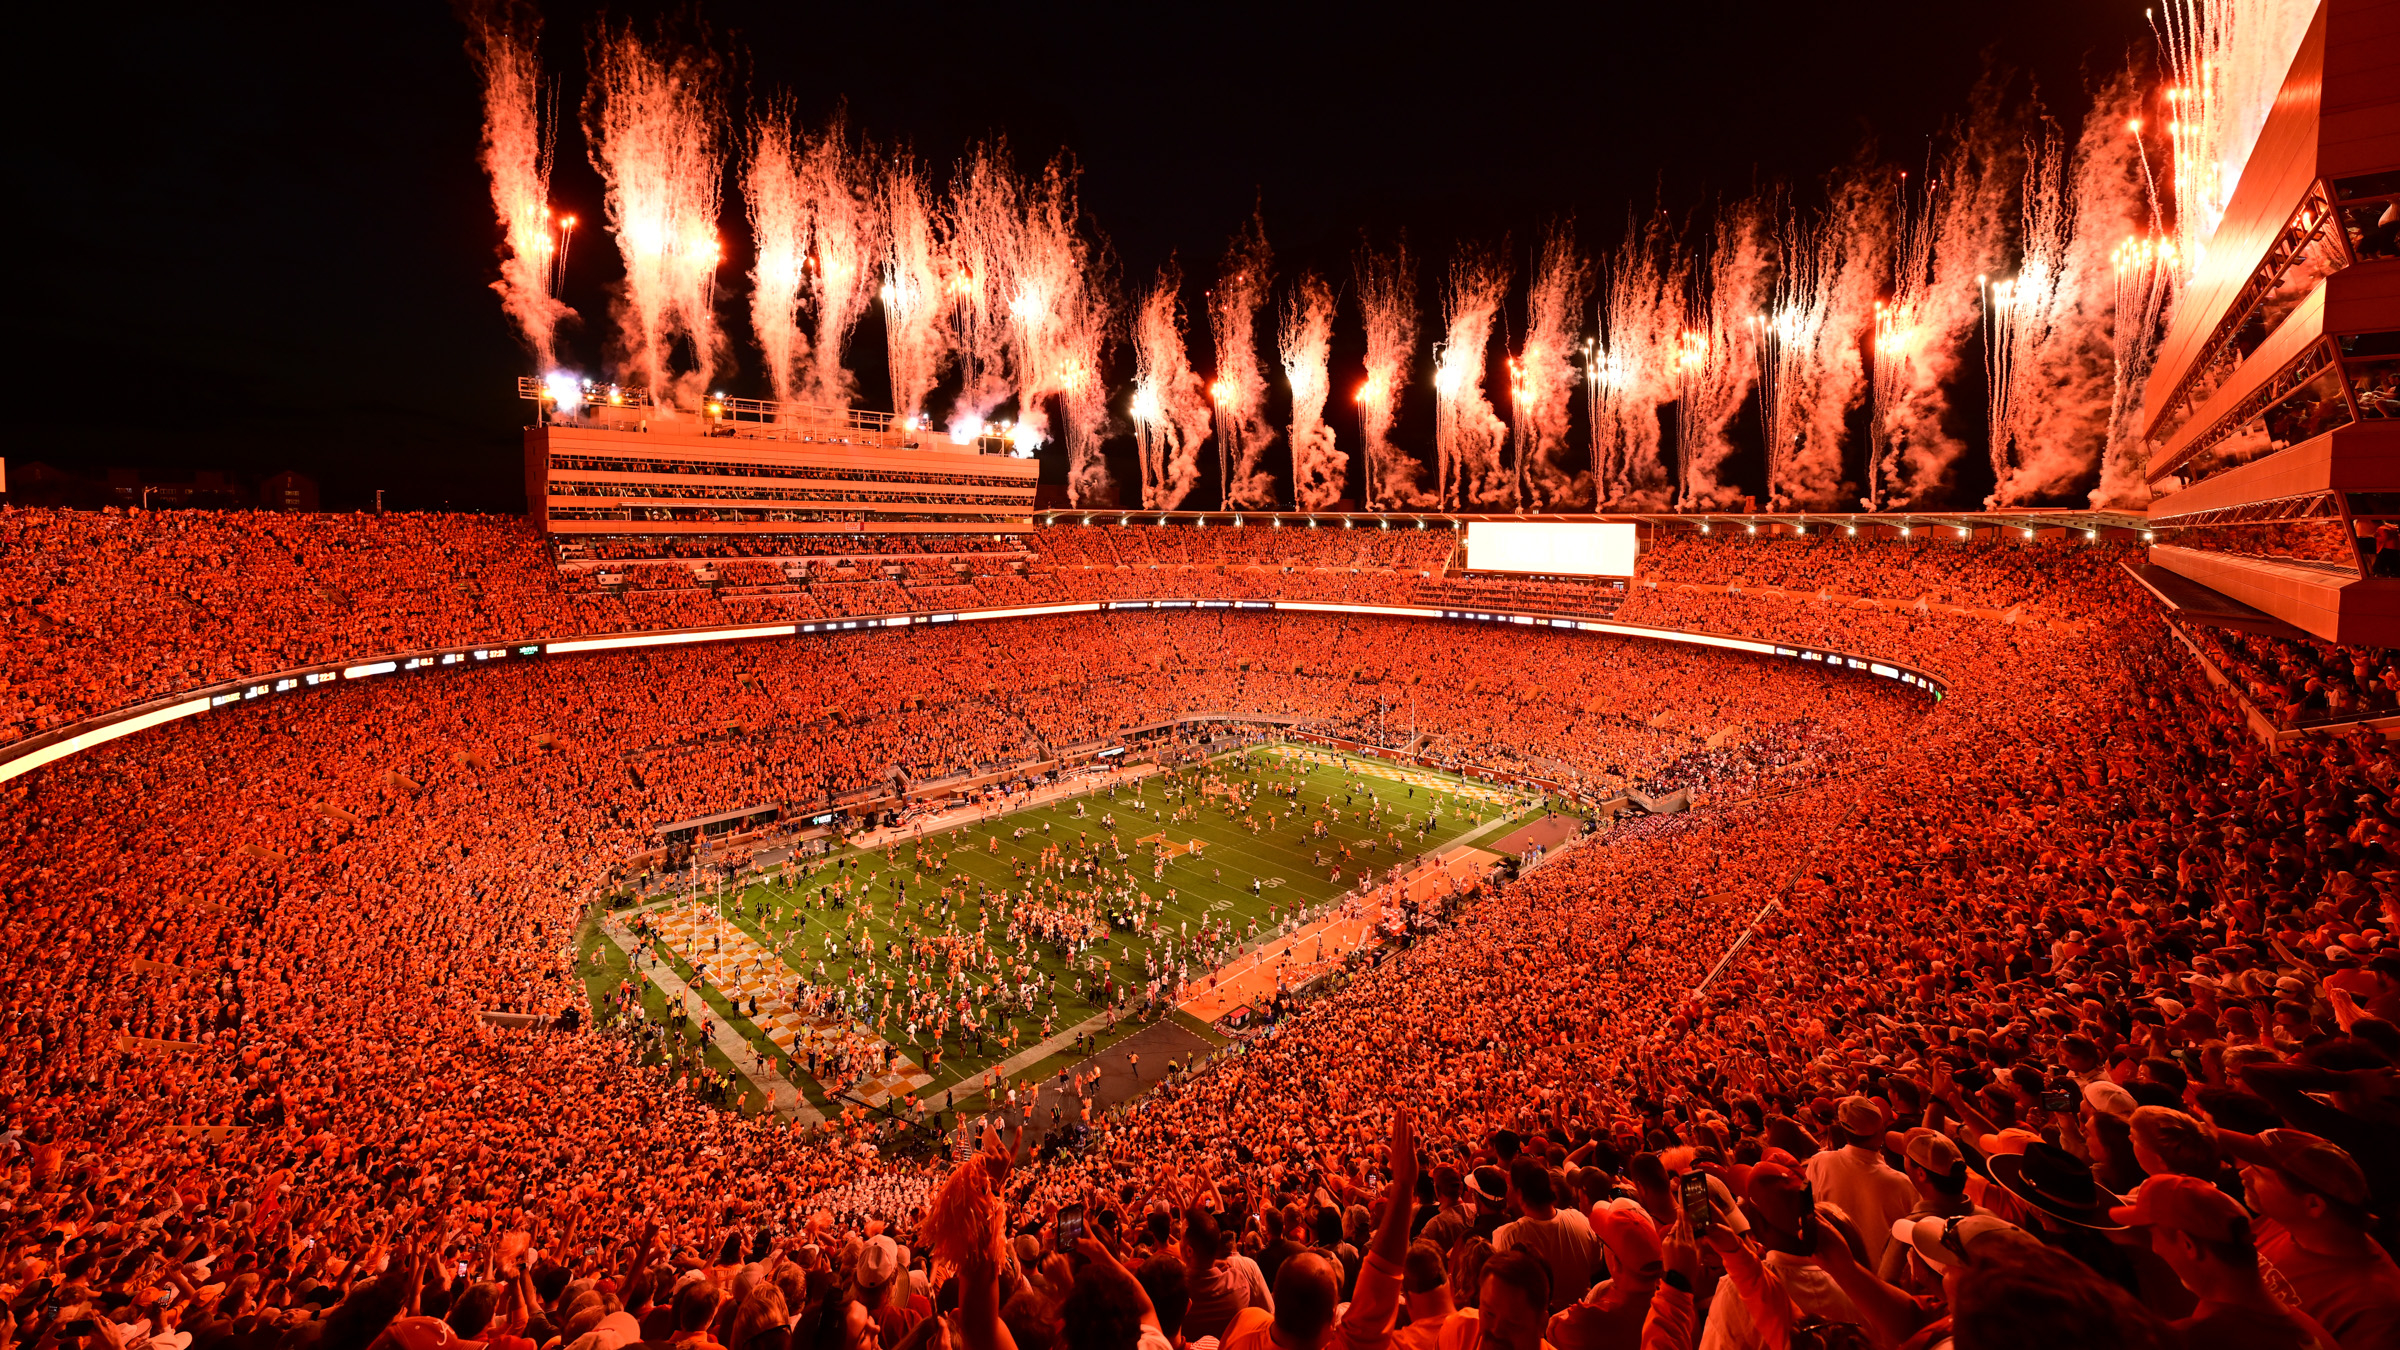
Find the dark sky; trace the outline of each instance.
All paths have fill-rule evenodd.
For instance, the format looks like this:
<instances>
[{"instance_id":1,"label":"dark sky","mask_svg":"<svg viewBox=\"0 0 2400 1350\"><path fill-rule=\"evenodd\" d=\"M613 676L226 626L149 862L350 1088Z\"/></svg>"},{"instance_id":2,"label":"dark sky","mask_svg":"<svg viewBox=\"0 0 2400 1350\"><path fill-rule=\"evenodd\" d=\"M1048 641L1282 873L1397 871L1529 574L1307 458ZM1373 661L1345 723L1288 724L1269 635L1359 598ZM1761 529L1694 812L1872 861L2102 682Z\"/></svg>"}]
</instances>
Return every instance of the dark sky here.
<instances>
[{"instance_id":1,"label":"dark sky","mask_svg":"<svg viewBox=\"0 0 2400 1350\"><path fill-rule=\"evenodd\" d=\"M2072 119L2087 76L2150 49L2139 0L1729 5L1693 1L1606 6L1107 5L1087 9L708 2L696 11L752 90L791 89L812 122L845 99L863 132L944 164L973 139L1004 132L1029 167L1062 146L1080 162L1085 209L1138 285L1172 252L1202 286L1229 234L1258 202L1283 271L1312 262L1339 280L1362 230L1380 240L1404 229L1420 255L1438 262L1455 238L1509 239L1520 256L1548 217L1573 214L1589 251L1613 243L1629 211L1661 200L1680 212L1776 178L1805 184L1868 147L1913 165L1991 63ZM389 488L394 505L519 507L517 374L528 367L490 291L498 232L476 161L480 96L451 10L424 3L52 12L44 22L76 26L22 42L20 219L35 253L22 267L33 427L5 453L92 473L111 465L316 473L334 506ZM576 105L591 5L548 5L544 57ZM589 227L575 240L568 299L595 318L617 269L613 240ZM599 189L570 116L552 192L561 209L599 221ZM728 190L727 318L742 308L739 197ZM754 359L737 348L736 391L760 394ZM567 344L596 366L600 324ZM881 362L855 361L875 401Z\"/></svg>"}]
</instances>

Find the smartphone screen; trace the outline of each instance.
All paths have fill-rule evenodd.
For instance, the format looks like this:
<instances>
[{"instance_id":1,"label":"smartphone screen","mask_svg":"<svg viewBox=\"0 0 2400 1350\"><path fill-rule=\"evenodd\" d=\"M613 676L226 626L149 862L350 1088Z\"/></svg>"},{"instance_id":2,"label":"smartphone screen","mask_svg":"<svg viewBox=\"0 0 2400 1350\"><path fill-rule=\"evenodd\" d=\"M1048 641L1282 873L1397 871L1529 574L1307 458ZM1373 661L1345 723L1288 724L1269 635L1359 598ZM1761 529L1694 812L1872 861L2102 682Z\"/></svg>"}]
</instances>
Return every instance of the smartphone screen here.
<instances>
[{"instance_id":1,"label":"smartphone screen","mask_svg":"<svg viewBox=\"0 0 2400 1350\"><path fill-rule=\"evenodd\" d=\"M1717 1217L1706 1173L1693 1169L1680 1177L1681 1204L1696 1238L1713 1227Z\"/></svg>"},{"instance_id":2,"label":"smartphone screen","mask_svg":"<svg viewBox=\"0 0 2400 1350\"><path fill-rule=\"evenodd\" d=\"M1084 1234L1084 1214L1082 1206L1076 1205L1061 1209L1058 1221L1058 1241L1062 1247L1077 1242Z\"/></svg>"}]
</instances>

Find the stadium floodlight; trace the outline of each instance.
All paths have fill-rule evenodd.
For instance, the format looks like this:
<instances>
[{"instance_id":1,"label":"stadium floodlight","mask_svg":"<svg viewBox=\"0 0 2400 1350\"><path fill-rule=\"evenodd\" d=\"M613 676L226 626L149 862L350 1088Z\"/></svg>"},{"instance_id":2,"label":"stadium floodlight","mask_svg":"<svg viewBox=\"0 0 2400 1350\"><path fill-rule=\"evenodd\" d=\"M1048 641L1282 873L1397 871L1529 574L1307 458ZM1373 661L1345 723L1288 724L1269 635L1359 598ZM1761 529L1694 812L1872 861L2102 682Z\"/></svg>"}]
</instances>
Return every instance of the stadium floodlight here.
<instances>
[{"instance_id":1,"label":"stadium floodlight","mask_svg":"<svg viewBox=\"0 0 2400 1350\"><path fill-rule=\"evenodd\" d=\"M2035 531L2030 528L2023 529L2023 536L2027 539L2031 539L2035 537Z\"/></svg>"},{"instance_id":2,"label":"stadium floodlight","mask_svg":"<svg viewBox=\"0 0 2400 1350\"><path fill-rule=\"evenodd\" d=\"M1755 523L1749 523L1746 527L1747 534L1755 535L1757 532L1757 527Z\"/></svg>"},{"instance_id":3,"label":"stadium floodlight","mask_svg":"<svg viewBox=\"0 0 2400 1350\"><path fill-rule=\"evenodd\" d=\"M1708 522L1704 521L1700 525L1700 530L1703 534L1707 534L1711 533L1711 527Z\"/></svg>"},{"instance_id":4,"label":"stadium floodlight","mask_svg":"<svg viewBox=\"0 0 2400 1350\"><path fill-rule=\"evenodd\" d=\"M1960 527L1957 532L1959 537L1963 539L1968 537L1970 532L1966 527Z\"/></svg>"},{"instance_id":5,"label":"stadium floodlight","mask_svg":"<svg viewBox=\"0 0 2400 1350\"><path fill-rule=\"evenodd\" d=\"M2146 529L2143 533L2143 537L2146 542L2151 542L2155 540L2155 533Z\"/></svg>"},{"instance_id":6,"label":"stadium floodlight","mask_svg":"<svg viewBox=\"0 0 2400 1350\"><path fill-rule=\"evenodd\" d=\"M1807 528L1804 522L1796 522L1794 526L1795 532L1799 534L1806 534Z\"/></svg>"},{"instance_id":7,"label":"stadium floodlight","mask_svg":"<svg viewBox=\"0 0 2400 1350\"><path fill-rule=\"evenodd\" d=\"M2086 535L2087 541L2096 541L2098 537L2096 530L2087 530Z\"/></svg>"},{"instance_id":8,"label":"stadium floodlight","mask_svg":"<svg viewBox=\"0 0 2400 1350\"><path fill-rule=\"evenodd\" d=\"M1905 538L1910 536L1911 530L1909 526L1904 524L1899 529L1900 535Z\"/></svg>"},{"instance_id":9,"label":"stadium floodlight","mask_svg":"<svg viewBox=\"0 0 2400 1350\"><path fill-rule=\"evenodd\" d=\"M1854 537L1857 533L1857 527L1853 524L1847 527L1847 534Z\"/></svg>"}]
</instances>

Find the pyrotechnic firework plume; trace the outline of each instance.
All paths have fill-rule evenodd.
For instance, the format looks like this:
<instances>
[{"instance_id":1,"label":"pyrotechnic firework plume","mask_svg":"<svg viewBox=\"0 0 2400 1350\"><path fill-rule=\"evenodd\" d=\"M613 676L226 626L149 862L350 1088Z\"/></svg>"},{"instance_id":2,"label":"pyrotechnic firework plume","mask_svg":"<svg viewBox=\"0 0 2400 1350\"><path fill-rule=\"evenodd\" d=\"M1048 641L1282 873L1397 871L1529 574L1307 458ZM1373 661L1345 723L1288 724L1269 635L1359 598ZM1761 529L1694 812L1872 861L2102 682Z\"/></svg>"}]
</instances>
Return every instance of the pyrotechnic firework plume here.
<instances>
[{"instance_id":1,"label":"pyrotechnic firework plume","mask_svg":"<svg viewBox=\"0 0 2400 1350\"><path fill-rule=\"evenodd\" d=\"M1272 256L1263 232L1263 218L1256 215L1228 246L1217 285L1209 297L1209 316L1216 354L1216 375L1210 386L1218 438L1223 505L1229 507L1273 508L1276 500L1275 481L1264 465L1275 434L1265 418L1266 377L1258 349L1256 324L1271 287Z\"/></svg>"},{"instance_id":2,"label":"pyrotechnic firework plume","mask_svg":"<svg viewBox=\"0 0 2400 1350\"><path fill-rule=\"evenodd\" d=\"M2186 269L2177 280L2199 265L2318 6L2315 0L2167 0L2151 13L2174 85L2168 92L2176 246L2170 264Z\"/></svg>"},{"instance_id":3,"label":"pyrotechnic firework plume","mask_svg":"<svg viewBox=\"0 0 2400 1350\"><path fill-rule=\"evenodd\" d=\"M1843 454L1850 414L1867 396L1868 378L1863 346L1875 331L1879 300L1890 273L1890 194L1873 175L1863 171L1846 174L1834 182L1830 214L1815 233L1816 300L1823 312L1807 357L1778 382L1777 398L1782 407L1779 436L1787 441L1781 480L1770 487L1793 508L1832 509L1856 489L1846 479Z\"/></svg>"},{"instance_id":4,"label":"pyrotechnic firework plume","mask_svg":"<svg viewBox=\"0 0 2400 1350\"><path fill-rule=\"evenodd\" d=\"M1749 321L1764 306L1769 278L1767 221L1758 203L1743 203L1720 214L1707 260L1695 274L1675 352L1680 497L1685 509L1726 507L1741 495L1736 486L1720 482L1719 471L1734 451L1728 432L1748 395L1755 371L1750 345L1756 335Z\"/></svg>"},{"instance_id":5,"label":"pyrotechnic firework plume","mask_svg":"<svg viewBox=\"0 0 2400 1350\"><path fill-rule=\"evenodd\" d=\"M706 392L723 346L713 309L715 272L722 253L717 227L723 156L723 124L715 65L702 51L666 41L645 43L629 24L617 26L603 22L593 30L583 122L593 165L607 186L608 224L617 237L626 272L616 307L626 379L649 388L654 398L692 408ZM670 355L678 338L690 346L690 362L678 373Z\"/></svg>"},{"instance_id":6,"label":"pyrotechnic firework plume","mask_svg":"<svg viewBox=\"0 0 2400 1350\"><path fill-rule=\"evenodd\" d=\"M1764 310L1751 318L1751 345L1756 364L1770 509L1782 509L1794 501L1801 486L1798 466L1813 428L1807 417L1818 394L1819 345L1830 304L1837 251L1830 228L1787 214L1771 240L1776 264Z\"/></svg>"},{"instance_id":7,"label":"pyrotechnic firework plume","mask_svg":"<svg viewBox=\"0 0 2400 1350\"><path fill-rule=\"evenodd\" d=\"M975 147L961 164L954 180L946 217L948 307L946 315L963 382L950 417L950 437L961 445L974 439L989 417L1010 396L1008 357L1011 341L1008 304L1014 283L1010 273L1022 224L1024 190L1009 165L1005 142Z\"/></svg>"},{"instance_id":8,"label":"pyrotechnic firework plume","mask_svg":"<svg viewBox=\"0 0 2400 1350\"><path fill-rule=\"evenodd\" d=\"M1593 448L1591 452L1601 505L1627 509L1667 509L1672 503L1675 487L1665 459L1659 409L1672 400L1684 285L1683 264L1674 256L1668 220L1660 212L1630 233L1610 266L1599 307L1600 334L1586 361L1586 378L1592 403Z\"/></svg>"},{"instance_id":9,"label":"pyrotechnic firework plume","mask_svg":"<svg viewBox=\"0 0 2400 1350\"><path fill-rule=\"evenodd\" d=\"M541 21L537 10L521 0L477 0L465 8L469 53L484 81L485 111L481 157L506 245L499 279L492 284L532 352L540 372L547 375L556 364L555 331L574 312L556 298L575 218L554 218L548 200L556 122L555 96L544 94L537 47Z\"/></svg>"},{"instance_id":10,"label":"pyrotechnic firework plume","mask_svg":"<svg viewBox=\"0 0 2400 1350\"><path fill-rule=\"evenodd\" d=\"M2113 286L2109 326L2113 373L2107 444L2103 452L2100 481L2088 496L2094 506L2139 509L2151 499L2146 474L2147 455L2140 422L2147 382L2155 362L2166 312L2181 271L2174 237L2159 229L2160 203L2143 138L2145 121L2137 117L2126 121L2126 137L2140 175L2140 210L2126 212L2128 232L2111 249L2109 262Z\"/></svg>"},{"instance_id":11,"label":"pyrotechnic firework plume","mask_svg":"<svg viewBox=\"0 0 2400 1350\"><path fill-rule=\"evenodd\" d=\"M888 361L894 412L912 425L923 414L925 400L935 387L948 352L948 331L943 321L948 300L930 190L917 163L903 154L890 164L882 189L883 212L888 228L889 250L880 294L886 318Z\"/></svg>"},{"instance_id":12,"label":"pyrotechnic firework plume","mask_svg":"<svg viewBox=\"0 0 2400 1350\"><path fill-rule=\"evenodd\" d=\"M2132 78L2122 76L2100 91L2068 163L2055 131L2046 133L2031 146L2024 186L2022 257L2016 276L1994 286L1993 330L2007 339L1988 347L2007 376L1993 383L1993 450L1998 477L1990 506L2047 504L2094 480L2113 437L2130 361L2136 392L2147 363L2146 343L2118 340L2122 325L2144 325L2141 312L2116 313L2119 273L2114 257L2141 231L2146 215L2138 144L2128 130L2140 99Z\"/></svg>"},{"instance_id":13,"label":"pyrotechnic firework plume","mask_svg":"<svg viewBox=\"0 0 2400 1350\"><path fill-rule=\"evenodd\" d=\"M1896 196L1892 242L1891 291L1889 299L1876 305L1871 341L1871 396L1865 496L1861 498L1862 508L1880 511L1898 477L1904 434L1902 427L1904 401L1915 386L1913 367L1921 336L1919 330L1930 280L1935 188L1927 183L1919 197L1910 198L1908 177L1903 174Z\"/></svg>"},{"instance_id":14,"label":"pyrotechnic firework plume","mask_svg":"<svg viewBox=\"0 0 2400 1350\"><path fill-rule=\"evenodd\" d=\"M2020 261L2015 277L1988 277L1983 286L1988 444L1997 487L1987 507L2016 501L2015 475L2020 460L2018 412L2023 387L2041 379L2037 355L2050 336L2053 309L2060 299L2064 254L2072 225L2061 181L2064 154L2055 127L2047 126L2029 146L2023 197L2023 229Z\"/></svg>"},{"instance_id":15,"label":"pyrotechnic firework plume","mask_svg":"<svg viewBox=\"0 0 2400 1350\"><path fill-rule=\"evenodd\" d=\"M1017 421L1018 446L1027 452L1050 434L1046 404L1052 396L1061 400L1064 424L1061 439L1068 453L1069 495L1075 505L1112 505L1109 474L1100 447L1107 430L1106 385L1102 362L1112 314L1097 250L1081 229L1072 171L1062 160L1051 163L1038 187L1024 197L1025 212L1008 272L1011 284L1008 314L1020 408Z\"/></svg>"},{"instance_id":16,"label":"pyrotechnic firework plume","mask_svg":"<svg viewBox=\"0 0 2400 1350\"><path fill-rule=\"evenodd\" d=\"M815 331L806 397L815 403L840 406L854 402L857 382L842 361L850 338L880 288L885 247L883 222L870 152L852 142L845 117L838 112L822 132L811 138L797 166L797 179L809 207Z\"/></svg>"},{"instance_id":17,"label":"pyrotechnic firework plume","mask_svg":"<svg viewBox=\"0 0 2400 1350\"><path fill-rule=\"evenodd\" d=\"M1184 503L1198 483L1200 449L1211 429L1210 406L1205 383L1190 364L1181 298L1183 279L1179 268L1171 262L1161 269L1155 286L1139 301L1132 332L1137 364L1137 383L1132 409L1140 444L1144 475L1144 507L1173 510Z\"/></svg>"},{"instance_id":18,"label":"pyrotechnic firework plume","mask_svg":"<svg viewBox=\"0 0 2400 1350\"><path fill-rule=\"evenodd\" d=\"M1572 406L1579 379L1574 363L1580 337L1578 330L1592 284L1591 266L1577 251L1571 224L1560 224L1546 235L1537 256L1528 298L1529 329L1512 384L1517 393L1515 434L1520 479L1519 502L1528 509L1589 510L1595 500L1591 472L1579 472L1567 464Z\"/></svg>"},{"instance_id":19,"label":"pyrotechnic firework plume","mask_svg":"<svg viewBox=\"0 0 2400 1350\"><path fill-rule=\"evenodd\" d=\"M772 102L752 126L742 183L753 241L751 321L777 400L800 400L807 386L809 337L802 325L802 308L810 292L809 209L799 178L788 103Z\"/></svg>"},{"instance_id":20,"label":"pyrotechnic firework plume","mask_svg":"<svg viewBox=\"0 0 2400 1350\"><path fill-rule=\"evenodd\" d=\"M1511 509L1517 501L1513 476L1500 462L1509 427L1496 415L1483 387L1493 324L1507 292L1507 265L1485 251L1461 245L1451 264L1444 295L1445 338L1436 355L1436 449L1442 469L1442 500L1447 507L1470 510Z\"/></svg>"},{"instance_id":21,"label":"pyrotechnic firework plume","mask_svg":"<svg viewBox=\"0 0 2400 1350\"><path fill-rule=\"evenodd\" d=\"M1386 254L1363 248L1353 259L1366 343L1365 378L1355 394L1364 459L1364 489L1370 509L1407 509L1431 505L1435 498L1423 487L1424 464L1393 444L1390 437L1402 394L1411 376L1418 325L1414 261L1403 242Z\"/></svg>"},{"instance_id":22,"label":"pyrotechnic firework plume","mask_svg":"<svg viewBox=\"0 0 2400 1350\"><path fill-rule=\"evenodd\" d=\"M1328 510L1338 501L1347 480L1348 462L1338 449L1337 436L1323 415L1330 390L1329 358L1334 314L1334 293L1322 278L1312 272L1303 274L1285 304L1279 328L1279 352L1292 397L1291 442L1295 508L1302 510Z\"/></svg>"},{"instance_id":23,"label":"pyrotechnic firework plume","mask_svg":"<svg viewBox=\"0 0 2400 1350\"><path fill-rule=\"evenodd\" d=\"M1987 133L1975 139L1961 138L1927 190L1922 237L1902 232L1902 270L1921 260L1925 271L1897 282L1892 334L1878 337L1878 396L1884 439L1880 473L1870 493L1884 507L1940 498L1966 445L1944 425L1960 355L1981 324L1980 288L2002 271L2003 244L2021 170L2015 146L2003 147L1988 137L2000 120L1995 112L1973 118L1968 125ZM1889 345L1903 352L1886 392L1883 358Z\"/></svg>"}]
</instances>

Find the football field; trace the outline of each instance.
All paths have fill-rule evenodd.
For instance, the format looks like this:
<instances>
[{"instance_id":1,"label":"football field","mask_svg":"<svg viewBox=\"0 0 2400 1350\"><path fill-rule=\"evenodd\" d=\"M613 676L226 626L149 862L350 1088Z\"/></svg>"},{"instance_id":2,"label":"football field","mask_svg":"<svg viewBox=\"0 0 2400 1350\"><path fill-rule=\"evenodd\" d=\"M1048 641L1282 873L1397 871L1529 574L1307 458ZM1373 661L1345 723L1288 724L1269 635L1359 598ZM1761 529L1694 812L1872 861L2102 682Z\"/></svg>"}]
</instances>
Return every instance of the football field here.
<instances>
[{"instance_id":1,"label":"football field","mask_svg":"<svg viewBox=\"0 0 2400 1350\"><path fill-rule=\"evenodd\" d=\"M988 1068L1115 1007L1122 1035L1153 990L1163 995L1359 884L1534 805L1507 789L1303 745L1279 742L974 823L792 863L727 894L708 892L644 914L650 949L688 982L698 980L719 1016L819 1108L848 1088L887 1096L906 1082L922 1097L967 1096Z\"/></svg>"}]
</instances>

